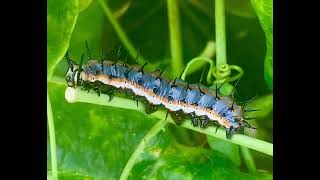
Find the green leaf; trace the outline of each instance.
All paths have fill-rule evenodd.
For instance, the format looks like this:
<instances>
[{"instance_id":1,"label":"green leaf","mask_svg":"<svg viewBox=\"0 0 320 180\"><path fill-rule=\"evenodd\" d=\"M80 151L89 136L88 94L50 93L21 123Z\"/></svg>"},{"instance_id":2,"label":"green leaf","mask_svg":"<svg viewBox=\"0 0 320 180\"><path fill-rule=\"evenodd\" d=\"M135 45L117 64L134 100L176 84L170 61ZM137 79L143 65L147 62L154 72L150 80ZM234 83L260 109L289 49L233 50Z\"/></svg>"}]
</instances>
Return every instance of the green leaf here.
<instances>
[{"instance_id":1,"label":"green leaf","mask_svg":"<svg viewBox=\"0 0 320 180\"><path fill-rule=\"evenodd\" d=\"M267 84L270 89L273 89L273 1L271 0L251 0L251 3L255 10L258 16L260 24L265 33L267 50L265 59L264 68L264 76Z\"/></svg>"},{"instance_id":2,"label":"green leaf","mask_svg":"<svg viewBox=\"0 0 320 180\"><path fill-rule=\"evenodd\" d=\"M89 5L91 4L92 0L79 0L78 8L79 6L78 10L79 8L79 12L80 12L88 8Z\"/></svg>"},{"instance_id":3,"label":"green leaf","mask_svg":"<svg viewBox=\"0 0 320 180\"><path fill-rule=\"evenodd\" d=\"M75 172L62 171L58 171L59 180L95 180L95 179L86 175ZM57 179L50 175L48 175L52 172L48 172L47 175L47 180L57 180Z\"/></svg>"},{"instance_id":4,"label":"green leaf","mask_svg":"<svg viewBox=\"0 0 320 180\"><path fill-rule=\"evenodd\" d=\"M248 105L245 109L251 110L250 109L256 110L259 109L258 111L250 112L250 117L263 118L267 117L272 111L273 109L273 94L269 94L264 96L263 96L255 100L248 104Z\"/></svg>"},{"instance_id":5,"label":"green leaf","mask_svg":"<svg viewBox=\"0 0 320 180\"><path fill-rule=\"evenodd\" d=\"M233 162L236 166L240 166L241 162L240 160L239 147L238 145L230 143L231 142L224 141L220 139L209 136L207 136L208 140L208 143L212 149L223 154Z\"/></svg>"},{"instance_id":6,"label":"green leaf","mask_svg":"<svg viewBox=\"0 0 320 180\"><path fill-rule=\"evenodd\" d=\"M219 91L222 95L226 96L230 96L234 88L234 86L228 82L222 84L220 83L213 83L215 84L211 86L210 89L215 90L217 86L218 88L220 87Z\"/></svg>"},{"instance_id":7,"label":"green leaf","mask_svg":"<svg viewBox=\"0 0 320 180\"><path fill-rule=\"evenodd\" d=\"M154 140L141 156L141 157L133 169L131 175L128 179L201 179L233 179L237 176L237 179L272 179L271 174L249 174L241 172L238 167L222 154L216 151L212 151L201 147L191 147L178 144L167 131L165 132L160 132Z\"/></svg>"},{"instance_id":8,"label":"green leaf","mask_svg":"<svg viewBox=\"0 0 320 180\"><path fill-rule=\"evenodd\" d=\"M234 15L247 18L256 18L256 15L253 9L251 3L250 5L250 0L235 0L237 1L231 0L226 0L225 7L227 12L228 12Z\"/></svg>"},{"instance_id":9,"label":"green leaf","mask_svg":"<svg viewBox=\"0 0 320 180\"><path fill-rule=\"evenodd\" d=\"M75 27L71 37L69 49L70 53L70 57L78 61L79 61L82 53L87 53L85 42L87 40L88 44L92 58L96 59L101 58L101 48L104 41L103 34L105 19L103 13L101 9L95 0L85 11L79 14L77 22L77 26Z\"/></svg>"},{"instance_id":10,"label":"green leaf","mask_svg":"<svg viewBox=\"0 0 320 180\"><path fill-rule=\"evenodd\" d=\"M63 172L59 171L58 173L59 177L59 180L94 180L96 179L89 176L75 172Z\"/></svg>"},{"instance_id":11,"label":"green leaf","mask_svg":"<svg viewBox=\"0 0 320 180\"><path fill-rule=\"evenodd\" d=\"M81 103L69 104L64 98L64 93L65 87L49 84L49 94L51 98L56 134L57 153L58 171L71 172L82 174L92 178L111 179L119 179L121 172L130 156L139 142L156 121L145 116L144 114L117 108L108 108L96 105ZM51 169L49 155L48 157L48 170Z\"/></svg>"},{"instance_id":12,"label":"green leaf","mask_svg":"<svg viewBox=\"0 0 320 180\"><path fill-rule=\"evenodd\" d=\"M76 26L75 26L71 36L70 41L68 48L70 58L80 63L80 58L82 53L86 54L85 55L85 63L87 58L87 52L85 44L87 40L90 51L92 58L97 59L101 59L101 48L104 41L103 35L104 23L105 20L101 9L94 0L86 10L79 13L77 20ZM64 77L67 67L67 63L63 61L56 66L54 74L56 76ZM107 51L106 47L104 50Z\"/></svg>"},{"instance_id":13,"label":"green leaf","mask_svg":"<svg viewBox=\"0 0 320 180\"><path fill-rule=\"evenodd\" d=\"M53 73L55 67L58 63L64 56L66 52L69 45L69 41L77 19L78 13L78 0L67 0L69 1L61 0L48 0L47 11L47 76L49 80Z\"/></svg>"}]
</instances>

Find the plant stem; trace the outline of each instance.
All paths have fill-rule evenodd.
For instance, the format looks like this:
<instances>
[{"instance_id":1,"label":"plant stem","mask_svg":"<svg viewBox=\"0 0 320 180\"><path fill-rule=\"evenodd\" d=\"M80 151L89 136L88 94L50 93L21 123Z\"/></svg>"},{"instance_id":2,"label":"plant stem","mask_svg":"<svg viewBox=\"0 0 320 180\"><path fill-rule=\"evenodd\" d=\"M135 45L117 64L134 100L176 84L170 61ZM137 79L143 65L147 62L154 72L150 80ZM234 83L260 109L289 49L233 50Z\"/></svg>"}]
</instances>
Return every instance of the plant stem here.
<instances>
[{"instance_id":1,"label":"plant stem","mask_svg":"<svg viewBox=\"0 0 320 180\"><path fill-rule=\"evenodd\" d=\"M48 91L47 94L47 111L49 131L50 144L51 160L52 174L53 178L57 180L58 178L57 164L56 151L56 147L55 132L53 118L52 110L50 101Z\"/></svg>"},{"instance_id":2,"label":"plant stem","mask_svg":"<svg viewBox=\"0 0 320 180\"><path fill-rule=\"evenodd\" d=\"M183 60L181 42L180 30L179 11L178 0L167 0L168 17L170 34L170 38L171 56L172 56L171 61L171 66L173 70L172 72L174 77L179 76L183 69Z\"/></svg>"},{"instance_id":3,"label":"plant stem","mask_svg":"<svg viewBox=\"0 0 320 180\"><path fill-rule=\"evenodd\" d=\"M216 51L216 44L215 42L210 40L211 41L208 41L205 47L202 52L201 52L199 56L209 58L209 59L213 57L215 55Z\"/></svg>"},{"instance_id":4,"label":"plant stem","mask_svg":"<svg viewBox=\"0 0 320 180\"><path fill-rule=\"evenodd\" d=\"M155 136L163 129L167 122L165 119L161 119L163 120L158 121L148 132L140 142L136 149L129 159L125 167L122 172L121 177L120 175L120 180L126 180L128 177L136 161L136 160L139 156L144 150L146 146L154 136Z\"/></svg>"},{"instance_id":5,"label":"plant stem","mask_svg":"<svg viewBox=\"0 0 320 180\"><path fill-rule=\"evenodd\" d=\"M216 66L219 66L227 63L226 52L226 41L225 22L225 13L224 0L214 0L215 2L215 17L216 43L217 43L216 52L217 56L216 61Z\"/></svg>"},{"instance_id":6,"label":"plant stem","mask_svg":"<svg viewBox=\"0 0 320 180\"><path fill-rule=\"evenodd\" d=\"M108 102L105 100L109 97L107 95L101 94L99 98L94 92L87 93L87 91L80 90L80 88L76 89L68 87L65 92L65 96L68 102L72 103L77 102L89 103L107 106L117 107L120 108L136 110L140 111L144 114L144 106L142 103L137 107L135 102L129 99L122 98L118 97L113 98L112 102ZM240 134L234 134L231 139L226 139L226 132L222 128L218 129L215 134L216 126L211 126L205 129L197 127L193 127L190 122L187 121L181 125L181 126L204 134L222 139L223 140L249 148L269 155L273 156L273 144L244 135ZM156 112L149 115L159 119L164 119L166 115L166 111L160 110ZM171 123L176 124L169 115L167 121Z\"/></svg>"},{"instance_id":7,"label":"plant stem","mask_svg":"<svg viewBox=\"0 0 320 180\"><path fill-rule=\"evenodd\" d=\"M240 146L240 149L242 154L245 161L245 163L250 173L252 173L256 172L256 168L254 160L251 154L249 149L246 147Z\"/></svg>"},{"instance_id":8,"label":"plant stem","mask_svg":"<svg viewBox=\"0 0 320 180\"><path fill-rule=\"evenodd\" d=\"M139 61L143 62L144 64L145 60L139 53L138 53L130 41L127 37L125 33L118 22L117 21L112 13L112 12L107 3L104 3L103 0L98 0L98 2L100 5L103 11L111 24L116 32L119 38L124 45L127 50L132 58L136 58L138 55L139 54Z\"/></svg>"}]
</instances>

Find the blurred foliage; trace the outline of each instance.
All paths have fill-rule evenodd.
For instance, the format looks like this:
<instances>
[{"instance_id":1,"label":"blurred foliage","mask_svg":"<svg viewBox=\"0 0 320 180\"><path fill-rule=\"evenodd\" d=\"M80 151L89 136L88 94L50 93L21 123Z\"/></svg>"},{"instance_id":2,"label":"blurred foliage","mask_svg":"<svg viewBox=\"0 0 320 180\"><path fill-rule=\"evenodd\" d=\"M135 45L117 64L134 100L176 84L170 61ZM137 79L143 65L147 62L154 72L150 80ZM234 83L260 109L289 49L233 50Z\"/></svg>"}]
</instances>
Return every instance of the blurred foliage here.
<instances>
[{"instance_id":1,"label":"blurred foliage","mask_svg":"<svg viewBox=\"0 0 320 180\"><path fill-rule=\"evenodd\" d=\"M66 1L62 0L48 0L47 21L47 69L47 73L48 77L51 77L55 67L64 55L69 45L69 41L77 19L78 15L78 4L77 0Z\"/></svg>"},{"instance_id":2,"label":"blurred foliage","mask_svg":"<svg viewBox=\"0 0 320 180\"><path fill-rule=\"evenodd\" d=\"M266 40L267 51L265 59L264 70L264 76L269 88L273 89L273 1L271 0L251 0L251 2L259 18L260 23L262 27L265 32Z\"/></svg>"},{"instance_id":3,"label":"blurred foliage","mask_svg":"<svg viewBox=\"0 0 320 180\"><path fill-rule=\"evenodd\" d=\"M56 132L59 179L118 179L127 161L135 148L148 130L153 126L156 121L143 114L132 111L82 103L68 104L64 98L65 86L49 83L48 89L51 101ZM256 152L252 152L259 173L249 174L245 168L240 155L238 146L205 136L196 132L171 125L163 132L159 133L148 146L132 170L130 179L235 179L272 179L272 157ZM253 1L245 0L237 1L227 0L226 5L226 26L228 63L240 66L245 72L237 87L236 96L237 101L245 102L257 95L256 99L247 108L263 110L248 115L256 117L251 123L259 129L254 131L246 130L246 134L272 143L273 113L272 91L266 86L272 84L272 76L263 74L269 72L271 66L264 62L272 62L272 43L268 43L273 34L265 29L270 27L270 22L262 20L270 14L269 7L265 17L256 7L266 4L270 6L269 1ZM63 19L64 14L71 16L70 12L74 12L75 5L70 5L71 1L54 3L48 0L48 70L60 61L54 72L54 76L63 79L66 71L66 62L61 60L67 48L71 58L78 61L82 53L86 53L85 40L89 43L91 54L94 58L101 58L101 50L107 52L122 44L96 1L84 0L79 1L79 14L73 14L73 19L77 19L73 30L72 18ZM128 37L143 56L152 64L158 64L170 60L169 34L166 1L109 0L108 3ZM207 0L203 1L197 0L185 1L179 0L184 62L185 64L201 53L208 41L215 39L214 14L214 1ZM198 70L188 75L187 80L198 83L202 70ZM51 171L49 141L48 137L47 167ZM258 6L252 8L251 4ZM253 9L257 12L255 16ZM168 71L172 71L169 66Z\"/></svg>"},{"instance_id":4,"label":"blurred foliage","mask_svg":"<svg viewBox=\"0 0 320 180\"><path fill-rule=\"evenodd\" d=\"M84 10L89 6L92 1L93 0L78 0L78 8L79 12L83 11Z\"/></svg>"},{"instance_id":5,"label":"blurred foliage","mask_svg":"<svg viewBox=\"0 0 320 180\"><path fill-rule=\"evenodd\" d=\"M219 152L223 154L231 160L236 166L240 166L241 163L240 158L239 150L239 146L228 142L226 142L220 139L208 136L207 135L208 139L208 143L212 149Z\"/></svg>"}]
</instances>

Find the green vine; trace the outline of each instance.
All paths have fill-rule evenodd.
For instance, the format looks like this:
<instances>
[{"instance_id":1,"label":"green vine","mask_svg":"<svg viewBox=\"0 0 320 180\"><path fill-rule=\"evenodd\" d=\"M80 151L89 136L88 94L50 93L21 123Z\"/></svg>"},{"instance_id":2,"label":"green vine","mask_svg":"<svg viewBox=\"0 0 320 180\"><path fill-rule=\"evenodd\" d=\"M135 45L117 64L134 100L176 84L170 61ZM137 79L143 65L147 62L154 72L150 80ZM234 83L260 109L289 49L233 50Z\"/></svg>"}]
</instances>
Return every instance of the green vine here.
<instances>
[{"instance_id":1,"label":"green vine","mask_svg":"<svg viewBox=\"0 0 320 180\"><path fill-rule=\"evenodd\" d=\"M58 170L57 165L56 148L55 131L53 117L51 105L49 95L47 91L47 115L49 131L50 145L51 159L52 175L53 179L58 180Z\"/></svg>"},{"instance_id":2,"label":"green vine","mask_svg":"<svg viewBox=\"0 0 320 180\"><path fill-rule=\"evenodd\" d=\"M216 41L217 45L216 50L217 48L216 63L218 68L222 65L223 65L227 64L226 49L226 41L225 22L225 13L224 0L214 0L215 4L215 15L216 33Z\"/></svg>"},{"instance_id":3,"label":"green vine","mask_svg":"<svg viewBox=\"0 0 320 180\"><path fill-rule=\"evenodd\" d=\"M225 82L225 81L230 82L239 79L243 75L243 71L241 67L234 65L228 65L227 63L226 42L225 19L225 0L214 0L215 2L215 13L216 33L217 51L216 62L217 66L215 71L213 71L213 75L216 79L215 84L221 84ZM242 145L241 149L245 162L248 168L251 172L255 172L255 168L254 161L250 152L248 148L243 146ZM223 93L228 95L232 92L233 86L227 83L226 84L222 89ZM231 70L235 70L239 72L234 76L230 77L231 75Z\"/></svg>"},{"instance_id":4,"label":"green vine","mask_svg":"<svg viewBox=\"0 0 320 180\"><path fill-rule=\"evenodd\" d=\"M172 54L171 62L171 66L174 71L172 71L172 75L176 77L179 76L180 72L182 72L183 68L183 62L182 47L181 42L179 12L179 4L178 0L167 0L168 18L170 34L170 38L171 56Z\"/></svg>"},{"instance_id":5,"label":"green vine","mask_svg":"<svg viewBox=\"0 0 320 180\"><path fill-rule=\"evenodd\" d=\"M241 146L240 149L245 162L248 169L250 173L252 173L256 172L256 168L254 160L251 154L249 149L245 147Z\"/></svg>"},{"instance_id":6,"label":"green vine","mask_svg":"<svg viewBox=\"0 0 320 180\"><path fill-rule=\"evenodd\" d=\"M84 103L88 103L100 105L114 107L139 111L143 113L145 108L143 104L140 104L137 108L136 102L129 99L122 98L118 97L113 98L112 102L107 102L108 96L103 94L101 94L99 98L96 93L84 91L79 88L76 89L68 87L65 92L65 97L68 102L72 103L79 102ZM225 129L219 128L216 132L216 127L212 126L204 129L197 127L192 127L191 123L185 122L180 126L214 137L236 144L267 154L273 156L273 144L241 134L237 134L233 135L232 139L226 139ZM160 110L150 115L153 117L159 119L164 119L166 115L166 111ZM175 124L172 118L168 115L167 122Z\"/></svg>"},{"instance_id":7,"label":"green vine","mask_svg":"<svg viewBox=\"0 0 320 180\"><path fill-rule=\"evenodd\" d=\"M187 65L182 74L181 79L184 80L185 80L187 74L189 69L195 65L193 64L195 64L202 61L205 62L209 63L210 65L209 73L207 75L207 82L211 84L212 82L212 73L215 69L214 68L214 63L211 59L204 57L197 57L191 60L190 61Z\"/></svg>"}]
</instances>

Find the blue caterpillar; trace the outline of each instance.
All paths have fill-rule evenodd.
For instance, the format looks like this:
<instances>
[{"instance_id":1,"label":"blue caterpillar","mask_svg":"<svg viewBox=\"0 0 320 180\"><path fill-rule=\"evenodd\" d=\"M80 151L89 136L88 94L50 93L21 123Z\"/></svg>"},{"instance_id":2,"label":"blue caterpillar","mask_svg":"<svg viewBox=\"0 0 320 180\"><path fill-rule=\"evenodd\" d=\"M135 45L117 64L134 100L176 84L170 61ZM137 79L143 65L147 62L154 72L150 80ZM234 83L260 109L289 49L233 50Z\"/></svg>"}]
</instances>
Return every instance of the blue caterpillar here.
<instances>
[{"instance_id":1,"label":"blue caterpillar","mask_svg":"<svg viewBox=\"0 0 320 180\"><path fill-rule=\"evenodd\" d=\"M91 89L95 90L98 94L103 93L109 95L110 102L115 92L122 92L132 97L136 100L140 100L146 103L146 113L153 113L161 106L166 108L170 114L172 118L178 125L182 123L186 117L190 117L192 125L196 126L200 125L201 128L205 128L211 124L216 124L225 128L226 132L226 136L229 140L235 133L244 134L244 127L248 127L253 128L245 121L244 114L245 110L240 106L233 102L230 97L221 95L218 91L211 90L200 84L190 84L180 79L176 79L171 81L161 76L163 71L147 72L144 70L145 64L143 66L131 65L121 62L89 60L87 64L82 65L83 55L80 64L77 63L67 57L68 65L68 69L66 75L66 80L69 87L81 87L89 91Z\"/></svg>"}]
</instances>

